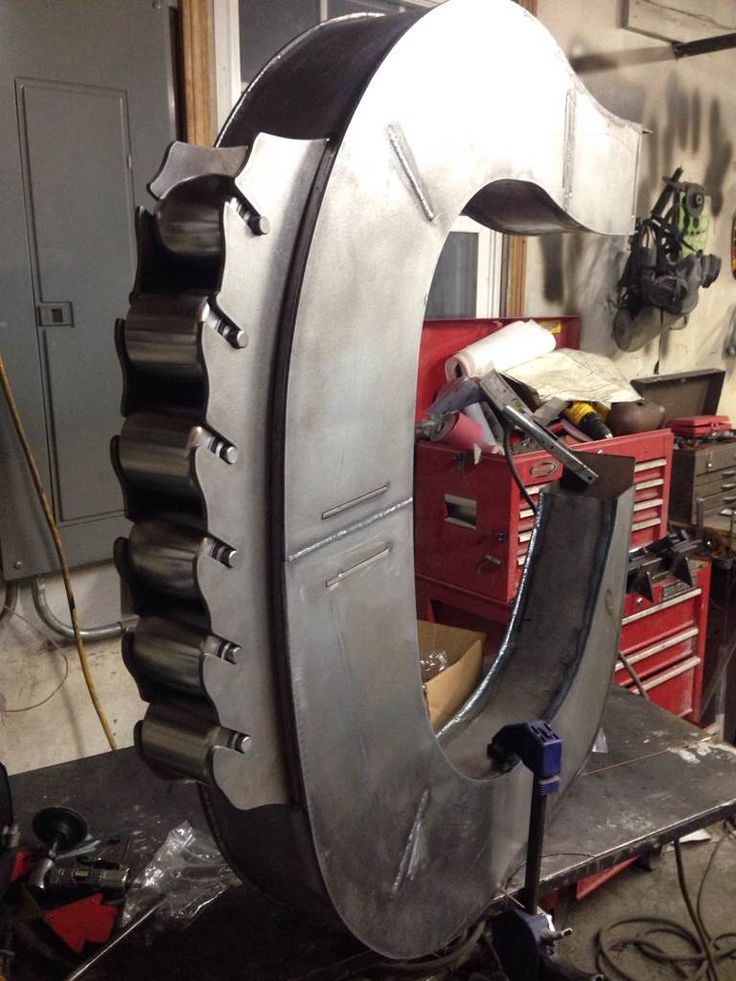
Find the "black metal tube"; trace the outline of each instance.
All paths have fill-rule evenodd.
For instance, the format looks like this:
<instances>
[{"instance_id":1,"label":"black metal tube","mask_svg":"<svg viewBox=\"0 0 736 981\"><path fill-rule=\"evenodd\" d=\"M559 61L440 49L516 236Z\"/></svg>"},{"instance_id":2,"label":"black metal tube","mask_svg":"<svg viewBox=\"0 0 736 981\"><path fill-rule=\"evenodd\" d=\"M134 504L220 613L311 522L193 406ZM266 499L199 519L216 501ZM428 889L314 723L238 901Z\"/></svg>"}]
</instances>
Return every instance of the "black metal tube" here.
<instances>
[{"instance_id":1,"label":"black metal tube","mask_svg":"<svg viewBox=\"0 0 736 981\"><path fill-rule=\"evenodd\" d=\"M542 857L543 851L547 796L541 792L538 782L535 778L531 805L523 902L526 911L531 915L536 915L539 906L540 894L540 881Z\"/></svg>"},{"instance_id":2,"label":"black metal tube","mask_svg":"<svg viewBox=\"0 0 736 981\"><path fill-rule=\"evenodd\" d=\"M672 50L675 58L680 58L730 49L736 47L736 32L714 37L702 39L690 42L672 42Z\"/></svg>"}]
</instances>

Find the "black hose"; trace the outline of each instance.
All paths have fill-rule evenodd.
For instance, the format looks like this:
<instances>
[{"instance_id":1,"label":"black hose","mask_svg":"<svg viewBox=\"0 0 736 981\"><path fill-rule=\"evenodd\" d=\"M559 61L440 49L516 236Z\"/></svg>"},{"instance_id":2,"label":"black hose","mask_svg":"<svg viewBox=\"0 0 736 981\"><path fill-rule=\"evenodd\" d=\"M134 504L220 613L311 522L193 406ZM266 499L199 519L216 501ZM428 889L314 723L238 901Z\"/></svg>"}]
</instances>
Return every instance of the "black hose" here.
<instances>
[{"instance_id":1,"label":"black hose","mask_svg":"<svg viewBox=\"0 0 736 981\"><path fill-rule=\"evenodd\" d=\"M708 965L707 975L710 981L719 981L719 977L709 938L690 896L685 876L684 867L680 842L676 840L674 845L678 882L688 913L694 925Z\"/></svg>"}]
</instances>

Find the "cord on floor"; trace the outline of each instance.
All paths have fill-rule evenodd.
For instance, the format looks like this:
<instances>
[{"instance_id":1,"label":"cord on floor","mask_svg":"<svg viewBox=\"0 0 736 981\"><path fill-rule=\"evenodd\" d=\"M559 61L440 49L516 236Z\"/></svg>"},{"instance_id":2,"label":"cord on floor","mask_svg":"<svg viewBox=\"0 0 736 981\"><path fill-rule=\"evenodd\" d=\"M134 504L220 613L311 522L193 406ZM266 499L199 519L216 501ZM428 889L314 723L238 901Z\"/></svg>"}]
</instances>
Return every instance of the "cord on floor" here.
<instances>
[{"instance_id":1,"label":"cord on floor","mask_svg":"<svg viewBox=\"0 0 736 981\"><path fill-rule=\"evenodd\" d=\"M99 698L84 647L69 568L60 535L20 413L15 398L3 358L0 353L0 386L3 390L15 431L20 444L57 554L65 589L77 651L82 672L89 695L111 750L117 748L116 741Z\"/></svg>"}]
</instances>

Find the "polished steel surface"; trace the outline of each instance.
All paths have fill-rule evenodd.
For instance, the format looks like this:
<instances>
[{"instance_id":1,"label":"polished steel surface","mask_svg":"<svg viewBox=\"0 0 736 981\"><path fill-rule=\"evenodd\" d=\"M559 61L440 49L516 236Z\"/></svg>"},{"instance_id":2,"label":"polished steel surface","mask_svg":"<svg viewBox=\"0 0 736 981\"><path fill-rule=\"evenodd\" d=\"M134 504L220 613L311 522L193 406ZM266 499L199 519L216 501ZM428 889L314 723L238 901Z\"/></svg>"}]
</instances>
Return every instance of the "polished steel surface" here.
<instances>
[{"instance_id":1,"label":"polished steel surface","mask_svg":"<svg viewBox=\"0 0 736 981\"><path fill-rule=\"evenodd\" d=\"M488 762L485 747L501 724L527 718L548 717L565 741L564 784L578 772L593 742L612 672L620 623L632 502L632 464L621 458L590 458L600 478L585 491L559 486L543 495L519 597L501 656L454 726L438 740L429 726L418 670L412 555L413 419L418 345L427 294L443 243L460 212L503 230L538 233L563 228L622 234L630 231L640 130L603 110L582 87L544 27L509 0L451 0L429 12L331 21L292 43L259 74L229 119L214 151L172 151L157 180L159 216L139 215L139 266L130 314L119 332L128 422L114 450L134 531L116 551L142 625L126 647L126 661L152 704L138 735L138 747L157 769L199 779L213 829L231 864L264 888L344 925L366 944L391 957L412 957L441 947L480 914L525 841L530 780L521 767L501 775ZM229 463L212 445L235 450ZM606 194L599 194L598 174L607 174ZM179 202L166 218L165 199Z\"/></svg>"}]
</instances>

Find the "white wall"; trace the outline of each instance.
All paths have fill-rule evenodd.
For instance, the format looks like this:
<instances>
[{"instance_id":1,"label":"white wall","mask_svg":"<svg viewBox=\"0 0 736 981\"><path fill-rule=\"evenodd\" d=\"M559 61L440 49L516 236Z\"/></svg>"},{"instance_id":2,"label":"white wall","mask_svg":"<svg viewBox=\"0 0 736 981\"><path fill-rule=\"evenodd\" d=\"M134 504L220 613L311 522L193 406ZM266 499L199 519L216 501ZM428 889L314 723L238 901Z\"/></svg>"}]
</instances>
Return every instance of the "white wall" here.
<instances>
[{"instance_id":1,"label":"white wall","mask_svg":"<svg viewBox=\"0 0 736 981\"><path fill-rule=\"evenodd\" d=\"M736 205L736 170L733 165L736 136L736 86L733 81L736 51L727 51L674 61L669 55L667 44L621 29L621 0L538 0L538 15L570 58L586 57L590 67L577 69L585 84L604 106L616 113L639 122L653 132L644 136L640 172L638 214L647 214L662 186L660 178L681 164L685 167L684 178L703 183L712 194L713 215L708 250L722 257L723 269L714 286L700 292L700 301L685 330L669 333L660 345L657 339L638 352L627 354L618 351L612 337L613 299L627 241L589 235L549 236L528 241L527 314L581 313L584 348L615 357L628 378L652 374L659 358L659 373L706 367L724 367L728 371L720 410L736 416L736 386L734 382L734 359L725 356L725 349L736 315L736 282L730 273L730 229ZM606 174L597 175L601 194L606 194Z\"/></svg>"},{"instance_id":2,"label":"white wall","mask_svg":"<svg viewBox=\"0 0 736 981\"><path fill-rule=\"evenodd\" d=\"M43 706L19 713L6 710L31 705L41 700L59 684L65 673L63 656L37 632L16 616L0 628L0 759L13 773L106 751L107 743L87 693L74 645L60 642L69 666L68 678L59 691ZM91 669L98 691L119 745L126 746L132 743L134 725L146 709L120 657L120 640L87 645ZM82 627L92 627L120 619L118 576L112 564L107 563L74 571L73 578ZM68 624L70 620L60 576L48 581L47 596L53 612ZM23 587L17 610L48 636L53 636L35 615L28 587Z\"/></svg>"}]
</instances>

